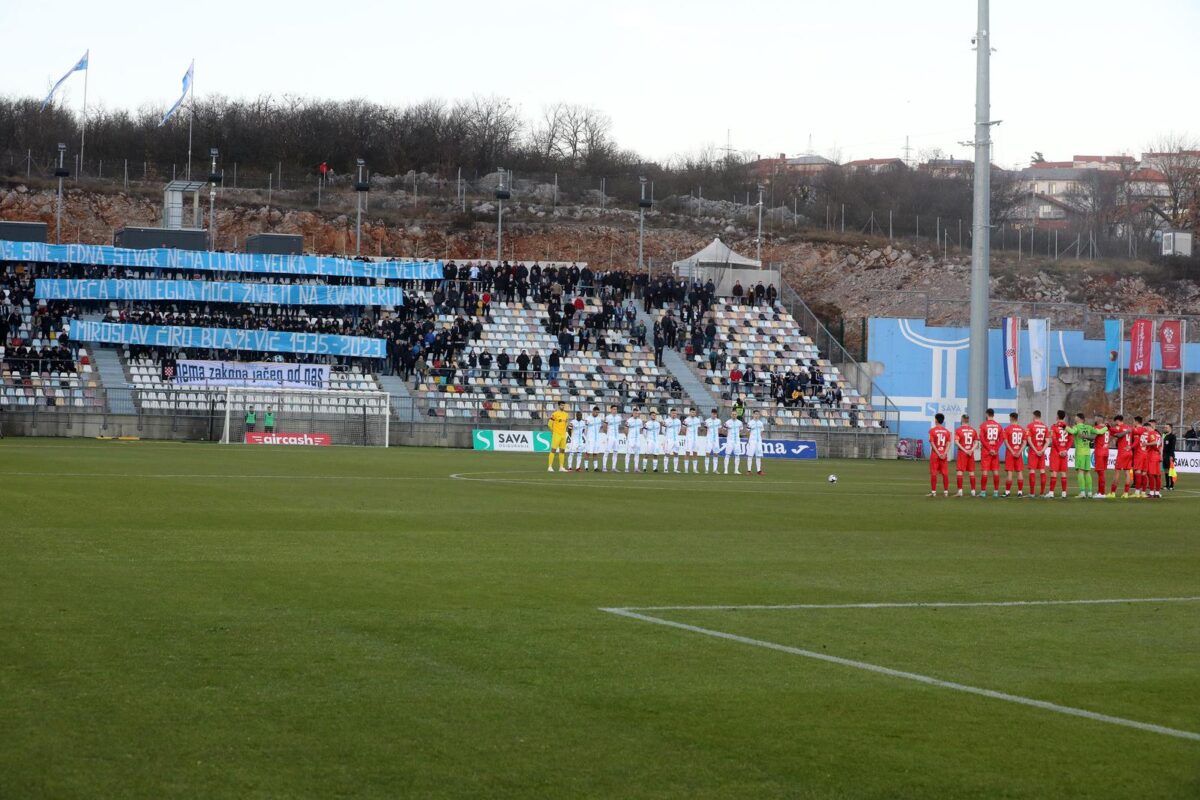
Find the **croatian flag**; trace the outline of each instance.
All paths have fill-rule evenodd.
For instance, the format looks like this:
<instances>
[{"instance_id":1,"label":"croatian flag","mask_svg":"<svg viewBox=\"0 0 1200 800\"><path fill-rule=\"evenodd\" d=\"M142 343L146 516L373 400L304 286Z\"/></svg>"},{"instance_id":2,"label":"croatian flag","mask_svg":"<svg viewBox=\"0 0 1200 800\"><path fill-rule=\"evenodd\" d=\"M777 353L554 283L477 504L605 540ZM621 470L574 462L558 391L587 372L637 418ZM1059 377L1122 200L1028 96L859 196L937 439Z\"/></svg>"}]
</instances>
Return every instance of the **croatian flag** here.
<instances>
[{"instance_id":1,"label":"croatian flag","mask_svg":"<svg viewBox=\"0 0 1200 800\"><path fill-rule=\"evenodd\" d=\"M194 67L194 59L182 79L182 91L179 98L165 114L158 125L160 127L164 125L178 110L187 97L192 84Z\"/></svg>"},{"instance_id":2,"label":"croatian flag","mask_svg":"<svg viewBox=\"0 0 1200 800\"><path fill-rule=\"evenodd\" d=\"M1002 321L1002 348L1004 364L1005 389L1012 390L1017 389L1019 382L1019 353L1020 319L1016 317L1005 317Z\"/></svg>"}]
</instances>

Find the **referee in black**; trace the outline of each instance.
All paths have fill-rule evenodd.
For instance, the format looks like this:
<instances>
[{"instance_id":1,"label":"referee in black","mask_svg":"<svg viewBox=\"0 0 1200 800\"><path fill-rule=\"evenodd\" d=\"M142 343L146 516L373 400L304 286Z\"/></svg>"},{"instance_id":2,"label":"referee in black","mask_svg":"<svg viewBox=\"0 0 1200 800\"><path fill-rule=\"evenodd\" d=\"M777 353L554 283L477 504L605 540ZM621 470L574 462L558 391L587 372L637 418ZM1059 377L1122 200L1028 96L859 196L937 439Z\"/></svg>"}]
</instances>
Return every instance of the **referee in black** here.
<instances>
[{"instance_id":1,"label":"referee in black","mask_svg":"<svg viewBox=\"0 0 1200 800\"><path fill-rule=\"evenodd\" d=\"M1175 457L1176 440L1177 438L1172 425L1166 423L1163 435L1163 446L1162 450L1163 466L1163 473L1165 477L1165 488L1171 492L1174 488L1174 480L1170 474L1170 467Z\"/></svg>"}]
</instances>

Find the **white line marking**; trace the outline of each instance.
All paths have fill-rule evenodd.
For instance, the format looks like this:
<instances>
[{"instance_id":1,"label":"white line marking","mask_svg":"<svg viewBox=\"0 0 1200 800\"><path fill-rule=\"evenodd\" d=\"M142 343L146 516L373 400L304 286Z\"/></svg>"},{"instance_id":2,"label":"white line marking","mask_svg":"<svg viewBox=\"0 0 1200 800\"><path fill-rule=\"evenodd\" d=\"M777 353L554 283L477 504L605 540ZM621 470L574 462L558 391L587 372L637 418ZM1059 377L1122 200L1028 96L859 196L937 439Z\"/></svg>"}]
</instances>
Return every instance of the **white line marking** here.
<instances>
[{"instance_id":1,"label":"white line marking","mask_svg":"<svg viewBox=\"0 0 1200 800\"><path fill-rule=\"evenodd\" d=\"M294 475L250 474L178 474L156 473L121 473L99 472L86 473L76 472L32 472L10 471L0 472L0 476L102 478L134 478L145 479L149 478L180 479L231 479L235 480L248 479L311 480L329 481L334 480L393 481L443 480L438 476L366 476L344 475Z\"/></svg>"},{"instance_id":2,"label":"white line marking","mask_svg":"<svg viewBox=\"0 0 1200 800\"><path fill-rule=\"evenodd\" d=\"M1200 596L1179 597L1078 599L1068 600L1036 600L957 602L889 602L821 604L739 605L693 605L622 607L621 610L633 611L746 610L790 610L940 608L1008 607L1074 605L1105 605L1139 603L1167 603L1200 602Z\"/></svg>"},{"instance_id":3,"label":"white line marking","mask_svg":"<svg viewBox=\"0 0 1200 800\"><path fill-rule=\"evenodd\" d=\"M998 691L976 687L919 674L738 635L638 613L626 608L601 608L607 613L743 644L758 647L897 678L1032 707L1063 714L1188 740L1200 741L1200 733L1170 728L1150 723L1146 723Z\"/></svg>"}]
</instances>

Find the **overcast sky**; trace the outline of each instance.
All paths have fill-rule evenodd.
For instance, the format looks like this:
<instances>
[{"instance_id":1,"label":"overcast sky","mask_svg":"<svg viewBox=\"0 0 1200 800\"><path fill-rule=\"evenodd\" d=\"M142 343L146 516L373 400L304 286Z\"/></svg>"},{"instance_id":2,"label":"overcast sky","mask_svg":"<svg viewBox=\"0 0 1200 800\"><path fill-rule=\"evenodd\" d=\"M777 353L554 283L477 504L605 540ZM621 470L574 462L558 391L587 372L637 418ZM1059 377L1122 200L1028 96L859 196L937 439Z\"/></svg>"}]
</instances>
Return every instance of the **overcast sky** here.
<instances>
[{"instance_id":1,"label":"overcast sky","mask_svg":"<svg viewBox=\"0 0 1200 800\"><path fill-rule=\"evenodd\" d=\"M726 144L765 155L813 151L845 158L901 156L907 135L914 155L931 148L966 157L973 123L975 3L970 0L809 0L538 2L532 0L435 2L243 2L169 3L0 0L0 93L39 96L89 47L91 52L88 101L111 107L166 106L176 98L182 74L194 56L197 95L293 94L400 104L435 96L451 99L478 94L506 95L531 118L546 104L559 100L595 106L611 115L619 143L654 159ZM1000 0L992 3L993 85L996 161L1006 166L1025 164L1034 149L1057 161L1079 154L1139 153L1153 138L1172 131L1200 135L1193 86L1200 19L1199 0ZM83 95L81 73L66 85L64 99L77 107Z\"/></svg>"}]
</instances>

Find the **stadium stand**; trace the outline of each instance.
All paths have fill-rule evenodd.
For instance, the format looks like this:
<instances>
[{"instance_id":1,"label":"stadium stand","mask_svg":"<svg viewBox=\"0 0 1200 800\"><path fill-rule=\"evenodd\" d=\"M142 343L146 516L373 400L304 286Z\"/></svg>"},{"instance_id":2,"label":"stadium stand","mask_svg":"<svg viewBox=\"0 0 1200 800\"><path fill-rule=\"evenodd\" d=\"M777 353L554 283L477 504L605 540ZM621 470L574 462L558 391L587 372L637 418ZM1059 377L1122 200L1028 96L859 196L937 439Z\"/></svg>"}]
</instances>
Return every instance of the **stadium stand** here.
<instances>
[{"instance_id":1,"label":"stadium stand","mask_svg":"<svg viewBox=\"0 0 1200 800\"><path fill-rule=\"evenodd\" d=\"M775 427L813 427L876 428L882 426L883 418L854 387L848 384L836 366L823 357L811 339L803 334L795 320L778 304L741 304L730 298L717 300L708 310L701 328L712 322L716 329L714 340L706 353L693 351L690 362L725 405L738 398L755 400ZM661 311L656 324L668 313Z\"/></svg>"},{"instance_id":2,"label":"stadium stand","mask_svg":"<svg viewBox=\"0 0 1200 800\"><path fill-rule=\"evenodd\" d=\"M654 364L653 353L634 342L628 328L590 326L587 321L601 314L601 304L593 298L578 298L573 314L554 324L548 303L532 302L492 302L489 320L463 320L473 327L470 340L443 356L418 362L414 370L414 394L430 416L453 418L514 419L542 419L559 400L579 405L662 406L679 403L682 394L667 372ZM434 325L452 331L460 318L445 312L434 317ZM522 352L530 359L526 369L520 367ZM560 360L556 371L552 373L552 355Z\"/></svg>"},{"instance_id":3,"label":"stadium stand","mask_svg":"<svg viewBox=\"0 0 1200 800\"><path fill-rule=\"evenodd\" d=\"M87 349L80 347L73 353L61 332L64 322L75 310L68 304L39 302L33 299L33 273L22 265L6 264L0 270L0 407L36 407L47 410L60 409L89 410L103 405L103 398Z\"/></svg>"},{"instance_id":4,"label":"stadium stand","mask_svg":"<svg viewBox=\"0 0 1200 800\"><path fill-rule=\"evenodd\" d=\"M664 407L689 404L679 378L695 389L698 380L724 406L750 398L768 414L772 425L787 428L869 428L882 426L882 418L828 360L773 297L716 298L712 285L664 276L654 280L622 270L514 265L506 269L452 261L445 266L446 280L399 281L406 294L404 305L394 308L280 305L240 305L175 302L46 302L33 299L36 277L222 279L218 276L83 265L5 263L0 269L0 372L0 403L55 408L104 407L105 393L86 347L65 340L66 323L73 317L142 324L257 329L366 336L387 339L387 359L371 359L289 354L283 361L336 363L329 389L381 391L378 375L399 377L411 385L416 414L440 419L541 420L560 399L576 406ZM180 351L127 345L111 348L121 363L102 352L108 381L124 380L122 405L147 414L207 414L224 406L223 390L182 390L162 377L163 361L178 358L242 361L281 360L275 353ZM663 347L682 354L695 375L674 375L662 363ZM230 275L240 281L318 283L304 277ZM371 283L361 278L328 278L325 283ZM330 397L328 412L337 414L343 399Z\"/></svg>"}]
</instances>

